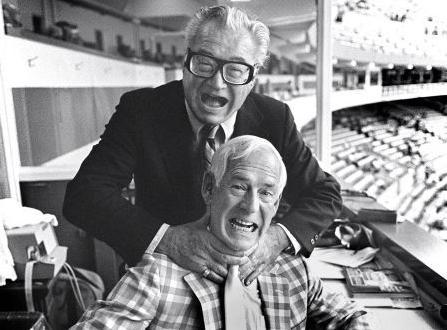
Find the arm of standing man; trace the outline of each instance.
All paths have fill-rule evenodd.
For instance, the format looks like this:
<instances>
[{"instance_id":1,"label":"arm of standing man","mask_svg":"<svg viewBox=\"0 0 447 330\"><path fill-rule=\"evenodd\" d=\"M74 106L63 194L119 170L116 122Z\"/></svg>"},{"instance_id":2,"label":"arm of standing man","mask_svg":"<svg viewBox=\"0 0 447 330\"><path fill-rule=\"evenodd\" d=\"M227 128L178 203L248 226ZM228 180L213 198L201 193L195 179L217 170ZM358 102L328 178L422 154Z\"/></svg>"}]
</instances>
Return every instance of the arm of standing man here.
<instances>
[{"instance_id":1,"label":"arm of standing man","mask_svg":"<svg viewBox=\"0 0 447 330\"><path fill-rule=\"evenodd\" d=\"M147 111L154 97L153 90L141 89L123 95L99 142L85 160L75 178L68 184L63 207L64 216L71 222L91 235L107 243L130 265L136 264L140 259L161 226L170 220L153 214L149 208L133 205L122 196L122 189L129 185L137 165L137 158L142 156L142 146L141 131L148 128L142 126L141 112ZM227 271L225 265L229 263L241 263L241 256L228 255L229 251L222 246L211 244L210 234L202 222L197 221L189 224L170 227L166 234L167 241L174 252L168 255L192 271L201 272L206 263L211 264L218 280L226 276ZM147 187L160 194L161 198L166 198L161 193L162 187ZM191 258L198 254L204 259L203 264ZM177 233L178 239L170 239L169 233ZM179 95L179 104L184 105L183 95ZM174 251L182 251L178 258ZM150 171L155 172L151 167Z\"/></svg>"},{"instance_id":2,"label":"arm of standing man","mask_svg":"<svg viewBox=\"0 0 447 330\"><path fill-rule=\"evenodd\" d=\"M298 131L289 107L285 104L285 111L283 127L283 135L278 149L282 156L287 169L288 177L288 182L283 195L285 199L291 206L290 210L278 221L287 228L298 241L301 246L300 253L306 257L310 256L319 237L320 232L328 227L333 219L339 216L342 205L339 183L332 176L321 169L318 162Z\"/></svg>"},{"instance_id":3,"label":"arm of standing man","mask_svg":"<svg viewBox=\"0 0 447 330\"><path fill-rule=\"evenodd\" d=\"M342 201L340 193L340 185L331 175L323 171L311 151L304 142L301 135L298 131L292 114L288 106L284 103L269 99L263 96L257 96L256 107L260 108L266 122L270 130L268 138L280 153L286 166L288 175L287 184L283 193L283 197L291 206L287 213L278 221L280 225L272 225L264 239L260 241L258 248L249 257L250 261L240 268L241 276L247 284L252 281L261 273L272 264L282 250L288 247L295 253L299 253L306 257L311 254L319 237L320 232L327 228L333 219L337 217L341 211Z\"/></svg>"}]
</instances>

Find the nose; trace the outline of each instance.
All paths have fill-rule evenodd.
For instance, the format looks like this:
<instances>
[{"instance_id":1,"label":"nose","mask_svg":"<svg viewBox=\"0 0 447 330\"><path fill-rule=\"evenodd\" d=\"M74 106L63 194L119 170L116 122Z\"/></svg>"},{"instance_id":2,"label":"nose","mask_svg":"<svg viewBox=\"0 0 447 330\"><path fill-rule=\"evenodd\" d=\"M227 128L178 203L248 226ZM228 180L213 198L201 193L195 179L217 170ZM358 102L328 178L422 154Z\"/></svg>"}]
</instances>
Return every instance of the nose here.
<instances>
[{"instance_id":1,"label":"nose","mask_svg":"<svg viewBox=\"0 0 447 330\"><path fill-rule=\"evenodd\" d=\"M250 192L249 190L244 196L239 206L249 214L254 213L259 209L259 199L256 193Z\"/></svg>"},{"instance_id":2,"label":"nose","mask_svg":"<svg viewBox=\"0 0 447 330\"><path fill-rule=\"evenodd\" d=\"M226 87L226 83L223 78L223 76L222 67L218 69L214 75L208 79L208 81L211 85L217 89L221 89Z\"/></svg>"}]
</instances>

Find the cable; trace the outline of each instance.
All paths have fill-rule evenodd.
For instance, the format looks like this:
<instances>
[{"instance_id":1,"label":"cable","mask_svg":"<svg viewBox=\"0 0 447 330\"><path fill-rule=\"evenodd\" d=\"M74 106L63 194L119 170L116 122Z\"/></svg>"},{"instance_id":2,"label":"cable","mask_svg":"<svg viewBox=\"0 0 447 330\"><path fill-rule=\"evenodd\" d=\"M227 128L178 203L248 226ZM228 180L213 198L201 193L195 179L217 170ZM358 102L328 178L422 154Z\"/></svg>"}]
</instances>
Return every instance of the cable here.
<instances>
[{"instance_id":1,"label":"cable","mask_svg":"<svg viewBox=\"0 0 447 330\"><path fill-rule=\"evenodd\" d=\"M78 281L78 280L74 271L72 267L67 263L66 262L63 266L64 270L68 273L68 277L76 300L82 311L83 313L86 309L79 286Z\"/></svg>"},{"instance_id":2,"label":"cable","mask_svg":"<svg viewBox=\"0 0 447 330\"><path fill-rule=\"evenodd\" d=\"M77 298L78 303L83 311L87 310L86 309L84 302L84 300L82 296L81 291L79 287L78 280L74 271L72 267L67 263L64 264L65 268L68 273L72 276L70 277L69 277L73 290L76 300Z\"/></svg>"}]
</instances>

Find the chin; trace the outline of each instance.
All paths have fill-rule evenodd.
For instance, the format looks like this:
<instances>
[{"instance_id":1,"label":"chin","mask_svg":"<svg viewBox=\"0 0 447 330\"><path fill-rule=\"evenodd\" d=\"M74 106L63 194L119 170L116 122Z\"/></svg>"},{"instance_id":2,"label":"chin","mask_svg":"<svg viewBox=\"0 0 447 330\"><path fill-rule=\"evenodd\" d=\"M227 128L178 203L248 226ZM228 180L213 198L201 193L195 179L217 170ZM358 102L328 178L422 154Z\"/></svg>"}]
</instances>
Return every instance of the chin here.
<instances>
[{"instance_id":1,"label":"chin","mask_svg":"<svg viewBox=\"0 0 447 330\"><path fill-rule=\"evenodd\" d=\"M202 113L204 113L206 117L212 118L216 120L221 119L222 119L222 114L226 114L228 112L226 108L227 107L212 107L204 105L202 105Z\"/></svg>"},{"instance_id":2,"label":"chin","mask_svg":"<svg viewBox=\"0 0 447 330\"><path fill-rule=\"evenodd\" d=\"M221 117L221 112L217 110L218 111L209 111L209 109L207 108L201 108L200 117L197 116L200 121L204 123L213 124L219 124L223 121Z\"/></svg>"},{"instance_id":3,"label":"chin","mask_svg":"<svg viewBox=\"0 0 447 330\"><path fill-rule=\"evenodd\" d=\"M236 242L233 242L227 245L232 249L232 250L240 252L240 251L244 251L248 250L253 247L256 243L257 242L253 242L245 240L243 244L240 243L240 241Z\"/></svg>"}]
</instances>

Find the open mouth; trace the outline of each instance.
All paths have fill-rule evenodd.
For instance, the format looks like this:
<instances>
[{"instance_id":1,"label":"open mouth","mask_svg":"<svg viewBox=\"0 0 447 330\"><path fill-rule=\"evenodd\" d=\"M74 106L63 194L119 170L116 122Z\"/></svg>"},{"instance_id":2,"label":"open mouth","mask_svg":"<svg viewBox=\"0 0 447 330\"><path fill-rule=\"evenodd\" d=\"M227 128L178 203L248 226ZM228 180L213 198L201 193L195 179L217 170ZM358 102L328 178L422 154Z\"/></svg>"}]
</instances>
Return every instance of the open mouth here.
<instances>
[{"instance_id":1,"label":"open mouth","mask_svg":"<svg viewBox=\"0 0 447 330\"><path fill-rule=\"evenodd\" d=\"M252 222L247 221L242 219L234 218L230 220L230 222L231 226L236 229L239 230L247 232L254 232L258 227L258 225Z\"/></svg>"},{"instance_id":2,"label":"open mouth","mask_svg":"<svg viewBox=\"0 0 447 330\"><path fill-rule=\"evenodd\" d=\"M213 107L221 107L225 106L228 102L228 101L229 100L224 97L219 96L215 96L205 93L204 92L201 96L201 100L205 105Z\"/></svg>"}]
</instances>

